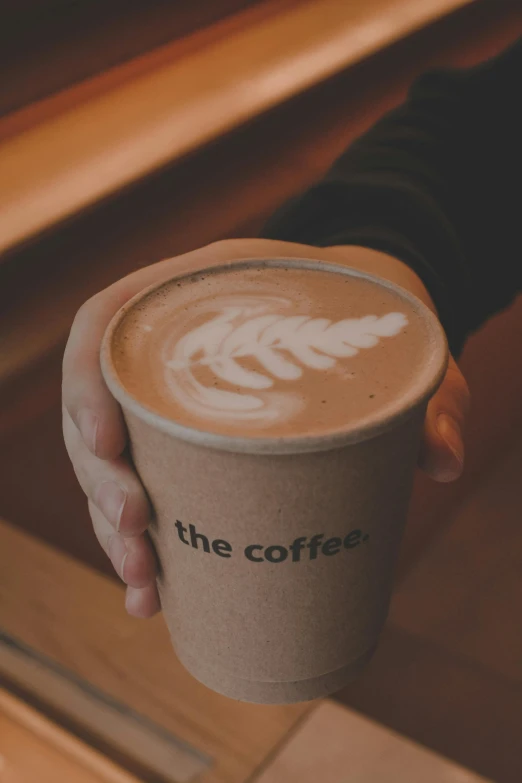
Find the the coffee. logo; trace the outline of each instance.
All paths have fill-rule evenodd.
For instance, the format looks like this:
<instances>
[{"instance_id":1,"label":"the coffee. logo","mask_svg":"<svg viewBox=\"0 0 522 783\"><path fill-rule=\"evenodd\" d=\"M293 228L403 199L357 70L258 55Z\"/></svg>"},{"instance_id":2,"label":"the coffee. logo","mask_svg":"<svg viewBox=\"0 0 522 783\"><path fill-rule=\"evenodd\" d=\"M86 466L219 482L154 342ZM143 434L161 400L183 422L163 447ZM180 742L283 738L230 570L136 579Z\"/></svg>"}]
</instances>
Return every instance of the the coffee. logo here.
<instances>
[{"instance_id":1,"label":"the coffee. logo","mask_svg":"<svg viewBox=\"0 0 522 783\"><path fill-rule=\"evenodd\" d=\"M316 561L320 555L330 557L344 551L350 551L369 541L370 535L359 529L354 529L341 536L326 537L324 533L315 534L309 537L305 536L296 537L290 544L280 544L265 545L257 543L245 546L242 550L244 556L250 563L266 563L277 564L285 562L299 563L306 561ZM185 525L180 520L176 520L175 525L179 541L195 550L201 551L207 554L213 553L221 558L231 558L234 552L232 544L224 539L211 539L203 533L198 531L193 523Z\"/></svg>"},{"instance_id":2,"label":"the coffee. logo","mask_svg":"<svg viewBox=\"0 0 522 783\"><path fill-rule=\"evenodd\" d=\"M176 330L165 346L163 354L166 382L177 401L196 414L203 417L266 423L286 420L303 407L303 399L291 390L282 390L280 385L301 379L306 369L318 372L332 371L341 359L353 358L362 349L372 348L383 338L389 338L398 334L408 323L406 316L398 312L392 312L380 317L369 315L359 318L347 318L336 322L306 314L284 314L295 308L289 300L276 297L229 297L210 300L199 308L198 316L208 315L208 319L181 334ZM215 380L203 382L197 371L206 368ZM234 389L216 388L218 381L224 382ZM245 366L244 360L254 360L257 369Z\"/></svg>"}]
</instances>

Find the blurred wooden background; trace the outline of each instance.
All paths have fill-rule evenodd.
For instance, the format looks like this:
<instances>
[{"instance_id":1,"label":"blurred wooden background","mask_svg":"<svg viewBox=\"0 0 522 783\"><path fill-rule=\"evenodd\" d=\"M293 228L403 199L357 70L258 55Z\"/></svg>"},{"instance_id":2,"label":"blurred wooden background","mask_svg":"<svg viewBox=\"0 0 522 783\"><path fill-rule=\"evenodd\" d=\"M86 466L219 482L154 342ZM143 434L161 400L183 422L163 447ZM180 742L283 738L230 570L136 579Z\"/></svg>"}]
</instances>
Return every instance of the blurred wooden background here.
<instances>
[{"instance_id":1,"label":"blurred wooden background","mask_svg":"<svg viewBox=\"0 0 522 783\"><path fill-rule=\"evenodd\" d=\"M253 236L278 204L316 180L351 140L403 97L412 79L433 65L470 65L498 52L522 32L522 6L513 0L477 0L412 34L385 35L373 53L283 100L230 131L31 240L6 251L0 265L0 515L106 573L112 573L91 532L84 501L66 457L61 439L59 395L61 354L75 310L90 295L138 267L226 236ZM419 475L402 553L395 600L381 648L366 675L339 696L343 701L496 781L516 783L522 779L522 758L518 747L522 722L522 638L520 619L522 592L522 493L519 487L522 447L522 366L519 360L522 337L522 303L521 299L471 339L461 360L473 392L473 407L467 439L468 458L465 476L455 487L436 487ZM100 89L118 88L123 68L127 79L164 66L165 46L174 48L181 59L248 24L266 23L275 14L295 11L300 0L219 1L193 4L129 3L124 25L117 23L123 3L95 4L92 17L76 3L51 23L45 15L36 27L19 13L2 50L2 68L11 75L0 95L0 140L18 139L52 115L89 98Z\"/></svg>"},{"instance_id":2,"label":"blurred wooden background","mask_svg":"<svg viewBox=\"0 0 522 783\"><path fill-rule=\"evenodd\" d=\"M59 729L41 715L2 689L0 689L0 754L2 781L6 783L20 783L24 780L38 780L38 783L55 783L60 780L69 783L139 783L138 779L119 768L72 736Z\"/></svg>"}]
</instances>

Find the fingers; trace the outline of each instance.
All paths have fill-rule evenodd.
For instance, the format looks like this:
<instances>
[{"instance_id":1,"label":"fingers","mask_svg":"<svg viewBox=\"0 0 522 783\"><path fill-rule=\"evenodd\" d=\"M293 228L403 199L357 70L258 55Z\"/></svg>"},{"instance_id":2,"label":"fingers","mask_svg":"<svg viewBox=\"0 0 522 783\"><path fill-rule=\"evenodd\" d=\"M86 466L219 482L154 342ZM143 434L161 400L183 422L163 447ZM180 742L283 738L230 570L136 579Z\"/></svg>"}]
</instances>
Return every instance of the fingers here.
<instances>
[{"instance_id":1,"label":"fingers","mask_svg":"<svg viewBox=\"0 0 522 783\"><path fill-rule=\"evenodd\" d=\"M155 586L156 566L154 554L149 540L144 534L133 537L125 537L115 532L112 526L94 504L89 500L89 510L95 534L102 548L108 556L118 576L128 585L134 588L145 588L151 584Z\"/></svg>"},{"instance_id":2,"label":"fingers","mask_svg":"<svg viewBox=\"0 0 522 783\"><path fill-rule=\"evenodd\" d=\"M149 522L150 508L145 492L136 474L128 463L122 458L110 461L101 460L89 451L67 411L63 410L63 429L65 444L78 480L85 494L102 513L112 528L113 533L118 532L125 536L135 536L145 531Z\"/></svg>"},{"instance_id":3,"label":"fingers","mask_svg":"<svg viewBox=\"0 0 522 783\"><path fill-rule=\"evenodd\" d=\"M127 587L126 599L125 604L127 612L131 615L138 618L149 618L160 611L160 602L156 584L152 584L140 589L132 587Z\"/></svg>"},{"instance_id":4,"label":"fingers","mask_svg":"<svg viewBox=\"0 0 522 783\"><path fill-rule=\"evenodd\" d=\"M463 431L469 407L469 390L467 384L454 359L450 357L448 369L442 385L429 403L426 416L423 442L419 459L419 466L433 478L440 482L449 482L458 478L462 473L464 462L464 454Z\"/></svg>"},{"instance_id":5,"label":"fingers","mask_svg":"<svg viewBox=\"0 0 522 783\"><path fill-rule=\"evenodd\" d=\"M64 405L90 451L102 459L114 459L123 452L126 442L126 432L120 408L106 387L101 371L99 355L103 336L110 321L117 311L134 295L157 279L168 276L168 266L165 261L129 275L90 299L80 308L74 320L64 354L62 396Z\"/></svg>"},{"instance_id":6,"label":"fingers","mask_svg":"<svg viewBox=\"0 0 522 783\"><path fill-rule=\"evenodd\" d=\"M67 449L80 484L88 497L88 505L95 534L101 546L110 559L115 571L126 584L135 591L130 604L133 613L140 617L149 617L160 609L155 581L157 570L155 557L150 541L144 532L149 520L149 505L141 484L129 465L121 458L115 461L102 461L89 451L67 411L63 410L64 437Z\"/></svg>"},{"instance_id":7,"label":"fingers","mask_svg":"<svg viewBox=\"0 0 522 783\"><path fill-rule=\"evenodd\" d=\"M156 564L150 541L143 535L135 537L126 538L114 532L114 529L95 505L90 500L88 503L94 530L100 544L110 559L117 574L127 585L125 605L128 613L139 618L150 618L161 610L156 581Z\"/></svg>"},{"instance_id":8,"label":"fingers","mask_svg":"<svg viewBox=\"0 0 522 783\"><path fill-rule=\"evenodd\" d=\"M107 296L103 294L93 298L82 306L75 317L66 348L63 363L63 403L90 451L104 459L112 459L121 454L125 446L126 434L120 408L105 386L100 367L99 354L102 338L109 321L122 304L120 297Z\"/></svg>"}]
</instances>

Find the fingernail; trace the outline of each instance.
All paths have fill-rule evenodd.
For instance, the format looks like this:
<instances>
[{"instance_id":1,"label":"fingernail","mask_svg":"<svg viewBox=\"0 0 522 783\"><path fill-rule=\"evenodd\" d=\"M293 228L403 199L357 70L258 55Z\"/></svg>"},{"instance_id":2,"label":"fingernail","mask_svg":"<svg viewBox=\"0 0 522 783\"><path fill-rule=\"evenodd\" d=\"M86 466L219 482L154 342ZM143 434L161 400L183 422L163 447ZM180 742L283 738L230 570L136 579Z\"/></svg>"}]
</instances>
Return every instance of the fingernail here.
<instances>
[{"instance_id":1,"label":"fingernail","mask_svg":"<svg viewBox=\"0 0 522 783\"><path fill-rule=\"evenodd\" d=\"M460 428L456 421L447 414L440 414L437 419L437 430L440 436L448 446L458 464L458 468L459 474L462 470L464 459L464 448Z\"/></svg>"},{"instance_id":2,"label":"fingernail","mask_svg":"<svg viewBox=\"0 0 522 783\"><path fill-rule=\"evenodd\" d=\"M90 409L82 409L78 414L78 425L84 442L92 453L96 454L96 440L99 421L97 416Z\"/></svg>"},{"instance_id":3,"label":"fingernail","mask_svg":"<svg viewBox=\"0 0 522 783\"><path fill-rule=\"evenodd\" d=\"M110 481L106 481L101 484L97 494L96 502L99 508L110 523L119 531L122 515L127 498L127 493L121 486L114 482Z\"/></svg>"}]
</instances>

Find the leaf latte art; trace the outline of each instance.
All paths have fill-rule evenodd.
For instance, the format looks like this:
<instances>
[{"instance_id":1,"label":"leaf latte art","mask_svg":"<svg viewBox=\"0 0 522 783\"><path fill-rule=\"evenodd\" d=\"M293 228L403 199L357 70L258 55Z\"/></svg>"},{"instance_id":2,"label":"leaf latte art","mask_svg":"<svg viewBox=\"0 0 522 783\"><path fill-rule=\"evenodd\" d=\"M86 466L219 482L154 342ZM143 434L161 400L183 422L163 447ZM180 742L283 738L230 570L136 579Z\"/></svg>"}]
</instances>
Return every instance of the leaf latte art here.
<instances>
[{"instance_id":1,"label":"leaf latte art","mask_svg":"<svg viewBox=\"0 0 522 783\"><path fill-rule=\"evenodd\" d=\"M182 318L173 327L163 347L162 354L166 385L174 399L187 410L202 418L236 421L249 421L251 425L262 427L290 419L306 405L303 384L299 384L306 372L322 373L339 372L348 381L349 375L346 360L374 347L383 339L398 335L408 323L406 316L398 312L337 320L305 314L295 314L295 305L283 297L244 295L212 298L198 312L198 324L194 325Z\"/></svg>"}]
</instances>

